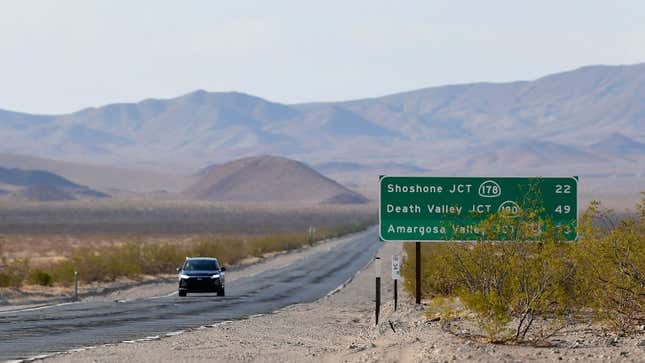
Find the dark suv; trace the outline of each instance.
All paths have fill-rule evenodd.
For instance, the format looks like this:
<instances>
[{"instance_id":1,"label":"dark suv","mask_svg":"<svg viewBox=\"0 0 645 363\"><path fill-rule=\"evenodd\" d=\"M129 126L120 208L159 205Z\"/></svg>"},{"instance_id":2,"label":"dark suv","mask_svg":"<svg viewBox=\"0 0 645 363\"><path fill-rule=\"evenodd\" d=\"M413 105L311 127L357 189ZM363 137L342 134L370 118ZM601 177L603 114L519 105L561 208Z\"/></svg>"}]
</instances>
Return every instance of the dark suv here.
<instances>
[{"instance_id":1,"label":"dark suv","mask_svg":"<svg viewBox=\"0 0 645 363\"><path fill-rule=\"evenodd\" d=\"M187 258L183 266L177 269L179 282L178 292L179 296L186 296L188 292L216 292L218 296L225 296L225 289L224 274L225 268L220 266L216 258L212 258L197 257L193 258Z\"/></svg>"}]
</instances>

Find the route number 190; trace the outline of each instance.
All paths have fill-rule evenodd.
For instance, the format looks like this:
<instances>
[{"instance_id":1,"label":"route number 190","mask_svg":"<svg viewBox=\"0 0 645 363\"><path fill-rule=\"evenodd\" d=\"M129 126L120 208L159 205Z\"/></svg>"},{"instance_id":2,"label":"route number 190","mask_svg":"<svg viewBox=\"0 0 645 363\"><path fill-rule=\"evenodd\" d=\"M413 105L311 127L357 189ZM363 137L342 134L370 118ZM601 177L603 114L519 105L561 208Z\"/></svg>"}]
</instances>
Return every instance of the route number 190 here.
<instances>
[{"instance_id":1,"label":"route number 190","mask_svg":"<svg viewBox=\"0 0 645 363\"><path fill-rule=\"evenodd\" d=\"M571 194L571 187L570 185L566 185L556 184L555 193L558 194Z\"/></svg>"}]
</instances>

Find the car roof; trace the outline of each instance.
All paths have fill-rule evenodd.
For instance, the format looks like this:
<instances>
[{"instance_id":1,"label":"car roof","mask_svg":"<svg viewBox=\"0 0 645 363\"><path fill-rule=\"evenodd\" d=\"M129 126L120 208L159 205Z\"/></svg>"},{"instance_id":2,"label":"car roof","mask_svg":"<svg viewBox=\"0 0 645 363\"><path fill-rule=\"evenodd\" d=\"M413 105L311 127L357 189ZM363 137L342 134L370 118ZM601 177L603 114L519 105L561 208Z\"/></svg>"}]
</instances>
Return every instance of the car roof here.
<instances>
[{"instance_id":1,"label":"car roof","mask_svg":"<svg viewBox=\"0 0 645 363\"><path fill-rule=\"evenodd\" d=\"M212 260L217 261L217 259L216 258L206 257L186 257L186 260Z\"/></svg>"}]
</instances>

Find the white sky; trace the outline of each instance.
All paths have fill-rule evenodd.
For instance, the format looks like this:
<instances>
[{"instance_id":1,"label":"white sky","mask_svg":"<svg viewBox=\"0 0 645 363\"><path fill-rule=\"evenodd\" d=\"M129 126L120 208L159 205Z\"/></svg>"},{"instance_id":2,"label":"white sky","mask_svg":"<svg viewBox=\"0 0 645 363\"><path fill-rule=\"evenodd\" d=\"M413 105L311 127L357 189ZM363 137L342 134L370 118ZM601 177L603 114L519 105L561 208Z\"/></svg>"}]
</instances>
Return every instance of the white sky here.
<instances>
[{"instance_id":1,"label":"white sky","mask_svg":"<svg viewBox=\"0 0 645 363\"><path fill-rule=\"evenodd\" d=\"M645 1L453 1L288 1L89 1L41 1L9 0L0 2L0 108L35 113L63 113L108 103L177 96L198 89L213 91L240 91L283 103L342 100L375 96L437 85L478 81L506 81L537 78L544 75L591 64L628 64L645 62Z\"/></svg>"}]
</instances>

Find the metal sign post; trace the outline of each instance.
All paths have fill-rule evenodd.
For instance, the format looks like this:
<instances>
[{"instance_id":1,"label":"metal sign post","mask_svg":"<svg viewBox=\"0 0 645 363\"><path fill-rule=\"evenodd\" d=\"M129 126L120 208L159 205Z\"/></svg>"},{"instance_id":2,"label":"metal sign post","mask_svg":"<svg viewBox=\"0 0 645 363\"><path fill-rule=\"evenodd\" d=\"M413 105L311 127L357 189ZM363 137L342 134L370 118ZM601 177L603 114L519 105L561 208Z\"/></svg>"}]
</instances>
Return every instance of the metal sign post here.
<instances>
[{"instance_id":1,"label":"metal sign post","mask_svg":"<svg viewBox=\"0 0 645 363\"><path fill-rule=\"evenodd\" d=\"M380 312L381 294L381 262L380 257L377 256L375 259L375 271L376 279L375 290L376 294L375 305L375 317L376 325L378 325Z\"/></svg>"},{"instance_id":2,"label":"metal sign post","mask_svg":"<svg viewBox=\"0 0 645 363\"><path fill-rule=\"evenodd\" d=\"M392 258L392 277L394 285L394 308L395 312L397 310L398 298L398 288L397 283L400 278L400 256L398 255L393 255Z\"/></svg>"},{"instance_id":3,"label":"metal sign post","mask_svg":"<svg viewBox=\"0 0 645 363\"><path fill-rule=\"evenodd\" d=\"M416 241L415 247L416 251L415 256L415 299L416 304L421 304L421 243Z\"/></svg>"}]
</instances>

